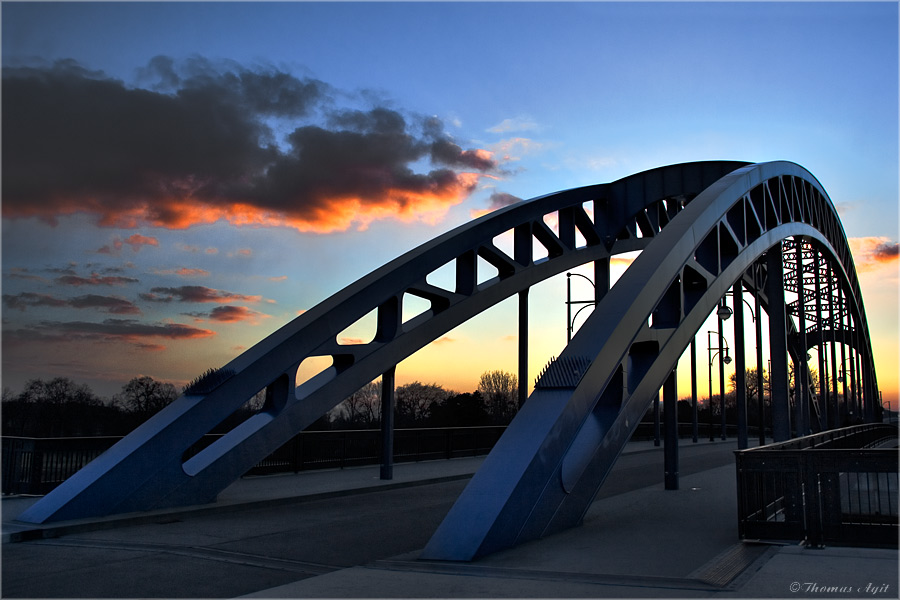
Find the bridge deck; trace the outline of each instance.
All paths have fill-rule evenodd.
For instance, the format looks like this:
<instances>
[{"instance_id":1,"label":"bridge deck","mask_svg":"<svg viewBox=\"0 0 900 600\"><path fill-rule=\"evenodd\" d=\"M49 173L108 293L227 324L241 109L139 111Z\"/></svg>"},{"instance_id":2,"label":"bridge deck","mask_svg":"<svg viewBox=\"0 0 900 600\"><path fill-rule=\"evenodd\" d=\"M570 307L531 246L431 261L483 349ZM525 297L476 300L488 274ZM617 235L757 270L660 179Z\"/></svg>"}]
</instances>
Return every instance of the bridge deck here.
<instances>
[{"instance_id":1,"label":"bridge deck","mask_svg":"<svg viewBox=\"0 0 900 600\"><path fill-rule=\"evenodd\" d=\"M662 489L662 449L645 442L631 442L592 507L583 526L470 563L420 562L416 556L482 459L467 459L396 465L394 482L379 482L377 467L239 480L225 491L216 505L150 515L60 524L62 537L10 544L9 536L29 530L11 521L31 500L3 499L3 596L8 597L294 597L791 597L791 583L869 588L868 596L897 597L897 551L832 548L821 550L743 546L737 542L733 441L694 444L682 439L680 491ZM887 584L883 594L871 593Z\"/></svg>"}]
</instances>

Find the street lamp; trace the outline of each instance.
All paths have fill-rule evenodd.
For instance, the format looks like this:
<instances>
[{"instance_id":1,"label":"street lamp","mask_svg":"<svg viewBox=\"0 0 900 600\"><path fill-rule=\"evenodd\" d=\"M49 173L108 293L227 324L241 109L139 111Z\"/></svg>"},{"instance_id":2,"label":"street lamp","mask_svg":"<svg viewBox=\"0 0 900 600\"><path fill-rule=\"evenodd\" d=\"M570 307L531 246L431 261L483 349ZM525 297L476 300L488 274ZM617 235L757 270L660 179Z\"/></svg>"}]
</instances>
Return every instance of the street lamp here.
<instances>
[{"instance_id":1,"label":"street lamp","mask_svg":"<svg viewBox=\"0 0 900 600\"><path fill-rule=\"evenodd\" d=\"M709 383L708 405L709 409L709 440L714 441L714 426L712 390L712 365L717 355L720 360L720 368L722 363L729 364L733 361L729 354L729 348L727 342L721 334L721 330L717 332L708 329L708 353L709 359L708 363ZM723 386L720 382L720 406L724 416L724 403ZM719 336L719 346L713 347L711 341L711 335L715 334Z\"/></svg>"},{"instance_id":2,"label":"street lamp","mask_svg":"<svg viewBox=\"0 0 900 600\"><path fill-rule=\"evenodd\" d=\"M596 305L596 301L588 300L573 301L571 298L571 278L574 276L583 278L587 281L596 289L594 282L585 275L578 273L567 272L567 299L566 303L567 307L567 343L571 341L574 330L574 323L579 313L590 305ZM579 304L584 305L576 311L574 317L572 314L572 304Z\"/></svg>"}]
</instances>

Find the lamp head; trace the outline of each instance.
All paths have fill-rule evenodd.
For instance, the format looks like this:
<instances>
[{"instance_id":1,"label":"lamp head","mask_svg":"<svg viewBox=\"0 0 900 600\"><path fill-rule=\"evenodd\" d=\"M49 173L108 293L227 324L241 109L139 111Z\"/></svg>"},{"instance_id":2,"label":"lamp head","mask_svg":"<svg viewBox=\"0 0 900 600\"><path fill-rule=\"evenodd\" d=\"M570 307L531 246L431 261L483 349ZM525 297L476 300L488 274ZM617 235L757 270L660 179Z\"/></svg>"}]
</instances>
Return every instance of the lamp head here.
<instances>
[{"instance_id":1,"label":"lamp head","mask_svg":"<svg viewBox=\"0 0 900 600\"><path fill-rule=\"evenodd\" d=\"M717 317L722 320L728 320L732 314L732 309L724 304L720 304L717 310Z\"/></svg>"}]
</instances>

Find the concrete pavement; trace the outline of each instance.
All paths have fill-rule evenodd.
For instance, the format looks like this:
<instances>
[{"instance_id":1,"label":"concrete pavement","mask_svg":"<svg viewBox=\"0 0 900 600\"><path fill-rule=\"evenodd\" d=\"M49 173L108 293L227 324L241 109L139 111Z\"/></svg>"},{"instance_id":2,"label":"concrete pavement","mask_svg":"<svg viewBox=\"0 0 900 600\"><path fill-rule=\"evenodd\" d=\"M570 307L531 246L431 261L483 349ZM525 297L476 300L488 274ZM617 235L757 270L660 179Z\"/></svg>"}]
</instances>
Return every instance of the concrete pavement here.
<instances>
[{"instance_id":1,"label":"concrete pavement","mask_svg":"<svg viewBox=\"0 0 900 600\"><path fill-rule=\"evenodd\" d=\"M583 526L469 563L417 561L418 552L482 458L395 465L395 480L382 483L375 467L242 479L227 489L215 505L59 524L46 528L30 527L12 520L34 499L3 499L3 597L318 597L323 598L400 597L898 597L897 550L784 547L740 544L737 535L734 465L728 460L735 441L693 444L683 439L681 490L665 491L662 485L662 450L648 442L631 442L587 515ZM10 544L17 537L36 541Z\"/></svg>"}]
</instances>

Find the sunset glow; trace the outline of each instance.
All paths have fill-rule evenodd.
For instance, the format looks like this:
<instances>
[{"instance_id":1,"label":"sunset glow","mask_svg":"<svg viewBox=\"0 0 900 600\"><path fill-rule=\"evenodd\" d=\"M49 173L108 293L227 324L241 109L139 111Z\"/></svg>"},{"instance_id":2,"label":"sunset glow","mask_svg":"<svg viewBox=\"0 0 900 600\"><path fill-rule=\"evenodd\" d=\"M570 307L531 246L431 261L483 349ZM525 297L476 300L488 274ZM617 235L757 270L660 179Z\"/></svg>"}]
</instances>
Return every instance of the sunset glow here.
<instances>
[{"instance_id":1,"label":"sunset glow","mask_svg":"<svg viewBox=\"0 0 900 600\"><path fill-rule=\"evenodd\" d=\"M551 192L610 181L661 165L702 160L795 161L817 176L839 210L859 274L884 398L898 407L898 112L897 5L893 3L179 3L13 3L2 3L3 122L2 239L3 385L18 393L30 378L69 377L108 397L134 376L146 375L181 386L212 366L217 368L343 288L402 254L472 219ZM397 383L435 383L460 392L472 391L485 370L517 371L517 303L512 298L448 332L398 366ZM566 344L566 278L564 273L530 290L529 382ZM367 343L375 334L370 315L337 335L338 344ZM428 282L451 290L455 274L452 262L428 277ZM428 308L428 302L412 297L404 306L404 319ZM299 380L331 361L326 357L303 362ZM572 290L580 299L592 296L590 284L579 277ZM635 257L615 257L612 278L617 279ZM512 233L495 238L496 247L512 253ZM698 355L705 357L708 321L698 336ZM690 393L681 368L680 395ZM553 213L544 218L549 228L559 228ZM572 271L593 278L590 265ZM708 394L702 369L700 395ZM547 254L538 242L535 259Z\"/></svg>"}]
</instances>

